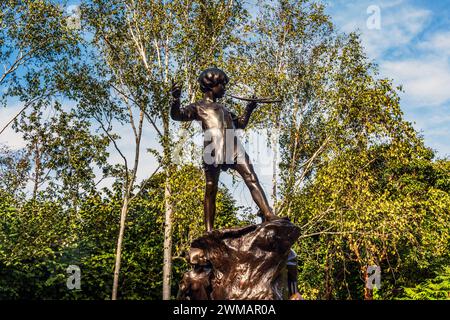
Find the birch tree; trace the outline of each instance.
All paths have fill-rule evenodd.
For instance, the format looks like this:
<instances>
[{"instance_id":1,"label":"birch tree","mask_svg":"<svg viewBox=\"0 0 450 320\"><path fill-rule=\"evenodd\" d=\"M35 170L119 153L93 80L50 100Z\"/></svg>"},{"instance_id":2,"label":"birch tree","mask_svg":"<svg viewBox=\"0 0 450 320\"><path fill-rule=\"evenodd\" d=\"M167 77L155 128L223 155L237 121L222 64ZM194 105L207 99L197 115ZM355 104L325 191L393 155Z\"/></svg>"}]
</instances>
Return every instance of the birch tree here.
<instances>
[{"instance_id":1,"label":"birch tree","mask_svg":"<svg viewBox=\"0 0 450 320\"><path fill-rule=\"evenodd\" d=\"M232 44L234 26L245 16L240 1L93 1L85 6L88 22L94 36L93 43L99 50L110 78L108 84L121 105L126 106L127 122L132 127L136 142L135 157L133 164L129 166L123 153L119 151L115 142L116 135L108 133L117 151L122 156L125 172L131 171L130 176L126 174L123 204L117 247L112 299L117 298L120 267L121 245L125 229L127 210L136 181L136 173L139 163L139 149L145 119L149 123L156 135L161 150L150 150L158 162L158 166L166 173L166 181L164 203L165 210L163 298L170 299L170 286L172 258L172 234L173 206L170 200L172 192L170 182L173 165L172 161L173 135L169 116L170 88L172 79L181 78L187 85L188 91L185 99L191 102L196 93L195 77L203 66L222 64L225 49ZM108 127L102 125L102 129L106 134ZM134 116L133 111L137 112L138 116Z\"/></svg>"},{"instance_id":2,"label":"birch tree","mask_svg":"<svg viewBox=\"0 0 450 320\"><path fill-rule=\"evenodd\" d=\"M261 2L257 16L251 27L251 32L254 36L248 58L249 67L247 71L249 84L258 96L282 98L282 103L261 106L253 123L256 128L267 128L269 132L269 141L274 155L272 165L272 196L276 210L283 214L289 211L289 197L294 181L300 182L309 171L308 161L323 150L322 145L326 143L326 137L314 137L312 132L316 125L315 120L323 115L327 106L320 97L320 92L326 84L326 75L332 62L333 27L329 17L325 14L323 5L315 1L305 0L282 0L273 2ZM303 178L295 175L297 166L303 166L305 174ZM288 147L292 150L284 149L281 154L277 154L279 146ZM283 169L279 170L277 161L280 156ZM276 188L281 178L283 188ZM279 193L283 200L277 203Z\"/></svg>"},{"instance_id":3,"label":"birch tree","mask_svg":"<svg viewBox=\"0 0 450 320\"><path fill-rule=\"evenodd\" d=\"M0 130L0 135L27 109L41 100L55 95L59 92L57 82L58 74L64 72L69 60L79 54L77 45L79 38L78 30L69 26L63 5L59 5L51 1L27 1L5 0L0 3L0 88L2 92L0 101L5 107L12 97L18 98L24 104L19 111L4 123ZM38 86L41 82L45 82L45 86Z\"/></svg>"}]
</instances>

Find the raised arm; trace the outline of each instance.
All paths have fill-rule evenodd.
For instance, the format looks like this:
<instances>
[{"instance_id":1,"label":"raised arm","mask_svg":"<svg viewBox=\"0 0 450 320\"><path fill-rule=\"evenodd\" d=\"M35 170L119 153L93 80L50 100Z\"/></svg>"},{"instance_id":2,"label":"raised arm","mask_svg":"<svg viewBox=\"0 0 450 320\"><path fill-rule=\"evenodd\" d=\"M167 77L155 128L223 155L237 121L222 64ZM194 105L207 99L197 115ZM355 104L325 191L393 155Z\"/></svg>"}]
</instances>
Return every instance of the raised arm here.
<instances>
[{"instance_id":1,"label":"raised arm","mask_svg":"<svg viewBox=\"0 0 450 320\"><path fill-rule=\"evenodd\" d=\"M249 103L248 103L245 110L244 114L238 117L233 113L231 113L231 114L235 128L240 129L245 129L249 121L251 115L254 109L256 108L257 104L257 103L253 101Z\"/></svg>"},{"instance_id":2,"label":"raised arm","mask_svg":"<svg viewBox=\"0 0 450 320\"><path fill-rule=\"evenodd\" d=\"M170 115L173 120L180 121L191 121L197 119L196 114L196 109L194 104L189 105L185 107L181 107L180 103L181 87L176 83L172 83L172 100L170 110Z\"/></svg>"},{"instance_id":3,"label":"raised arm","mask_svg":"<svg viewBox=\"0 0 450 320\"><path fill-rule=\"evenodd\" d=\"M170 114L172 119L178 121L190 121L195 120L197 119L196 114L196 109L194 104L189 105L185 107L181 107L180 104L180 100L181 99L177 98L172 99Z\"/></svg>"}]
</instances>

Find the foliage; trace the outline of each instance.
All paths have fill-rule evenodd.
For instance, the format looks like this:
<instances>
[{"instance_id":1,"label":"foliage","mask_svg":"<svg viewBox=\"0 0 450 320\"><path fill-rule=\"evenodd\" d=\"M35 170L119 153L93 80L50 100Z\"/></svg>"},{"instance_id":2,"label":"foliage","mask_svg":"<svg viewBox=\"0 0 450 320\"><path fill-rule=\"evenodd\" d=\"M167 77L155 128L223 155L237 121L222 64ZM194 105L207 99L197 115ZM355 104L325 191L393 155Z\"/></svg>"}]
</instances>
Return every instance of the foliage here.
<instances>
[{"instance_id":1,"label":"foliage","mask_svg":"<svg viewBox=\"0 0 450 320\"><path fill-rule=\"evenodd\" d=\"M450 267L446 267L443 271L434 278L433 279L429 279L424 282L419 284L413 288L403 288L404 292L402 296L402 300L450 300Z\"/></svg>"},{"instance_id":2,"label":"foliage","mask_svg":"<svg viewBox=\"0 0 450 320\"><path fill-rule=\"evenodd\" d=\"M0 189L7 190L10 195L19 197L23 197L23 191L25 187L27 175L29 174L30 166L27 153L22 150L12 150L8 147L4 145L0 145Z\"/></svg>"},{"instance_id":3,"label":"foliage","mask_svg":"<svg viewBox=\"0 0 450 320\"><path fill-rule=\"evenodd\" d=\"M115 243L119 226L117 212L121 206L120 188L118 192L107 191L105 196L95 193L89 195L80 205L77 216L73 211L53 202L41 202L34 200L19 204L12 196L2 193L0 207L2 214L0 234L0 262L1 268L0 299L109 299L112 285L112 266L114 261ZM123 265L123 276L120 281L121 299L159 299L162 285L162 253L164 213L161 204L164 194L164 176L160 174L146 182L144 190L131 204L124 242ZM192 239L201 234L203 229L202 216L195 208L195 203L200 203L203 195L195 178L201 177L201 171L193 167L186 167L177 173L177 180L184 183L177 190L177 197L185 199L186 216L178 216L175 221L174 242L181 245L174 248L174 255L178 257L175 262L172 294L176 295L178 283L183 273L188 267L185 260L187 245ZM218 227L234 226L242 222L237 221L235 204L226 189L221 188L218 195ZM78 265L81 270L81 290L70 291L66 287L67 278L66 269L69 265ZM200 191L190 192L193 188Z\"/></svg>"}]
</instances>

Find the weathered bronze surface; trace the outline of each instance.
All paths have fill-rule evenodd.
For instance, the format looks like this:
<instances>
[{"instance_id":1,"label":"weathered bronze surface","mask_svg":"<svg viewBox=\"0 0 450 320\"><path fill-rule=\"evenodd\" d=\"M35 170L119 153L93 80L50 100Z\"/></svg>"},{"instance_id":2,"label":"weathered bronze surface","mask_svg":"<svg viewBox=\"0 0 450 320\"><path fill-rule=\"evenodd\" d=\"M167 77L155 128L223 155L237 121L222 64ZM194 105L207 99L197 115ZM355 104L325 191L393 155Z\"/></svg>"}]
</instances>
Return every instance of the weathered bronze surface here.
<instances>
[{"instance_id":1,"label":"weathered bronze surface","mask_svg":"<svg viewBox=\"0 0 450 320\"><path fill-rule=\"evenodd\" d=\"M218 230L214 230L195 240L191 245L190 260L193 265L193 269L185 274L180 285L178 299L203 300L207 299L218 300L238 299L243 300L247 299L254 300L272 300L287 299L294 289L288 289L287 272L286 266L292 244L298 239L300 233L299 228L286 219L280 219L246 227Z\"/></svg>"}]
</instances>

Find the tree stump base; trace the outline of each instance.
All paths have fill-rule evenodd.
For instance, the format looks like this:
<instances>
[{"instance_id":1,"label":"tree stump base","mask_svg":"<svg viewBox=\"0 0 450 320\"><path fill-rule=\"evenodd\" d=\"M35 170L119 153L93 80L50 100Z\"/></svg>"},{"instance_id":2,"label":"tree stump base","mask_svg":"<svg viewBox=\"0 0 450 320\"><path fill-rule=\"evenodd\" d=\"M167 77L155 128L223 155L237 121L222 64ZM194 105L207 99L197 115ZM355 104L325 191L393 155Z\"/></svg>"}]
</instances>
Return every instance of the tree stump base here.
<instances>
[{"instance_id":1,"label":"tree stump base","mask_svg":"<svg viewBox=\"0 0 450 320\"><path fill-rule=\"evenodd\" d=\"M285 217L280 219L246 227L217 230L208 233L192 242L189 256L189 260L192 265L193 269L185 273L180 284L178 299L191 300L279 300L286 299L288 294L287 284L286 267L287 258L291 247L300 235L300 230Z\"/></svg>"}]
</instances>

